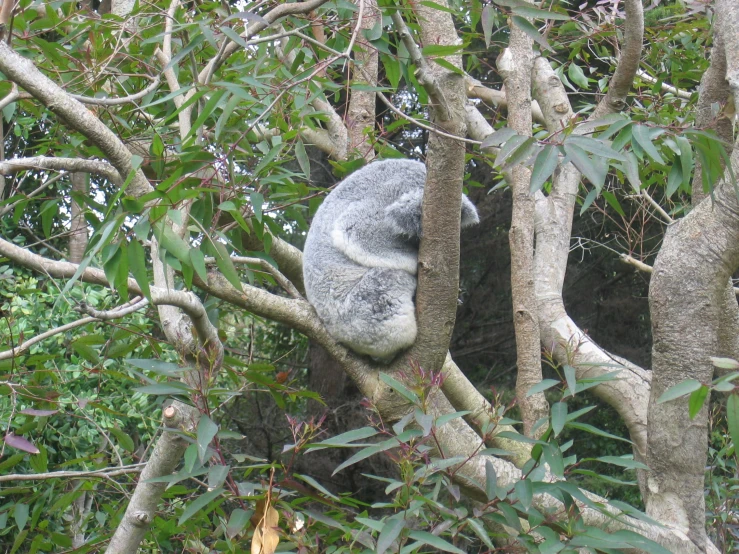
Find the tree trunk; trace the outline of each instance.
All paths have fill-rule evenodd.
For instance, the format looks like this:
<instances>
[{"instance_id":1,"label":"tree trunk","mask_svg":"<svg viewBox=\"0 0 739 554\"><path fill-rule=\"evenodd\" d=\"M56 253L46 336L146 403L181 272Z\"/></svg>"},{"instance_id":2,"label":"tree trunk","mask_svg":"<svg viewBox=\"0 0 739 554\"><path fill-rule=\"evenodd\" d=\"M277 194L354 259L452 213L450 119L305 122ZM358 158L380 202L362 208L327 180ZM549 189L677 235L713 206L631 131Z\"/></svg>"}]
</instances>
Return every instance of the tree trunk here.
<instances>
[{"instance_id":1,"label":"tree trunk","mask_svg":"<svg viewBox=\"0 0 739 554\"><path fill-rule=\"evenodd\" d=\"M72 186L71 213L71 219L69 239L69 261L76 263L80 263L84 256L88 241L87 224L84 216L83 209L74 197L74 193L87 195L88 191L88 174L76 172L70 175Z\"/></svg>"},{"instance_id":2,"label":"tree trunk","mask_svg":"<svg viewBox=\"0 0 739 554\"><path fill-rule=\"evenodd\" d=\"M687 531L691 539L700 547L706 545L704 487L704 472L707 458L708 402L693 419L689 418L687 397L660 404L656 401L669 388L687 379L695 379L705 384L711 383L713 368L710 357L721 353L719 333L728 279L739 266L739 203L730 183L725 183L716 189L714 202L708 197L688 215L669 229L655 263L649 291L653 338L653 367L652 386L648 412L648 464L651 470L648 480L647 510L651 517L677 525ZM739 151L735 151L731 161L735 172L739 170Z\"/></svg>"}]
</instances>

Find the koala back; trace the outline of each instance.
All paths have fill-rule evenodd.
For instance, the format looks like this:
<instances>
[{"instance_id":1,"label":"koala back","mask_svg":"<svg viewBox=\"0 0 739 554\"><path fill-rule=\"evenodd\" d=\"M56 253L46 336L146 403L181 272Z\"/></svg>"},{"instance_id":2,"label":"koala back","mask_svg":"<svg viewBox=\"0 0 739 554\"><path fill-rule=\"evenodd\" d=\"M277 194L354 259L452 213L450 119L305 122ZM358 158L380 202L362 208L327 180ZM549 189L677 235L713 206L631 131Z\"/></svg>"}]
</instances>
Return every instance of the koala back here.
<instances>
[{"instance_id":1,"label":"koala back","mask_svg":"<svg viewBox=\"0 0 739 554\"><path fill-rule=\"evenodd\" d=\"M331 335L354 351L388 361L398 352L412 345L416 337L415 296L418 248L421 232L421 205L426 174L425 167L421 162L406 160L386 160L372 163L355 172L335 187L317 211L307 236L304 254L304 279L307 297ZM464 196L462 214L463 225L477 222L477 213L473 205Z\"/></svg>"}]
</instances>

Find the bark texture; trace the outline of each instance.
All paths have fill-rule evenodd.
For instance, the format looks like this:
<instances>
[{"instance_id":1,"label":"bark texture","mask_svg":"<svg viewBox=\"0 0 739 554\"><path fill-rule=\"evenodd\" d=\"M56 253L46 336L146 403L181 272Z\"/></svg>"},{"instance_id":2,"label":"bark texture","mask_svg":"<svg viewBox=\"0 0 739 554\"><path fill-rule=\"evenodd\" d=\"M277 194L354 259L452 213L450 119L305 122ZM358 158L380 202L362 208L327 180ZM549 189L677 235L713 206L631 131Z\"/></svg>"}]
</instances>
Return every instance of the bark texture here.
<instances>
[{"instance_id":1,"label":"bark texture","mask_svg":"<svg viewBox=\"0 0 739 554\"><path fill-rule=\"evenodd\" d=\"M706 544L703 484L707 452L708 402L693 420L689 419L687 397L660 404L656 401L667 389L687 379L693 379L709 384L714 373L710 357L720 352L719 332L728 279L739 266L739 204L730 183L724 183L715 191L715 203L708 197L687 216L669 229L655 264L649 292L653 337L653 375L648 417L648 464L651 470L648 482L647 510L651 516L686 529L691 539L700 547ZM735 151L732 160L735 173L739 168L739 157Z\"/></svg>"},{"instance_id":2,"label":"bark texture","mask_svg":"<svg viewBox=\"0 0 739 554\"><path fill-rule=\"evenodd\" d=\"M88 243L87 224L84 215L83 209L73 195L71 202L71 219L69 239L69 261L76 263L80 263L84 257L84 253ZM88 193L88 176L84 173L71 173L72 192L84 195Z\"/></svg>"},{"instance_id":3,"label":"bark texture","mask_svg":"<svg viewBox=\"0 0 739 554\"><path fill-rule=\"evenodd\" d=\"M369 161L374 158L374 150L368 132L374 130L375 117L376 95L374 91L360 91L355 89L351 91L351 95L348 107L346 124L348 129L349 151L356 150L359 155ZM373 29L377 23L381 21L381 16L377 4L377 0L353 0L359 5L362 16L360 24L356 30L359 50L355 52L353 70L353 83L377 86L377 81L379 55L377 51L363 34L364 31Z\"/></svg>"},{"instance_id":4,"label":"bark texture","mask_svg":"<svg viewBox=\"0 0 739 554\"><path fill-rule=\"evenodd\" d=\"M725 179L715 190L714 199L706 198L686 217L669 228L654 267L649 293L653 336L653 375L648 417L648 461L651 471L648 481L647 511L651 516L684 529L699 548L705 547L707 540L705 528L704 471L707 458L708 401L694 419L689 418L687 397L660 404L656 401L669 388L687 379L695 379L705 384L710 383L714 370L709 357L721 354L722 346L720 327L726 325L727 281L739 267L739 202L730 178ZM716 33L726 48L726 79L734 95L739 91L739 80L732 80L732 75L739 76L739 5L730 0L720 0L716 5ZM739 150L735 144L731 159L734 174L739 170Z\"/></svg>"},{"instance_id":5,"label":"bark texture","mask_svg":"<svg viewBox=\"0 0 739 554\"><path fill-rule=\"evenodd\" d=\"M429 137L426 163L427 173L422 211L422 218L424 234L419 250L418 287L416 306L419 331L417 341L411 353L426 370L439 371L445 360L455 321L458 296L459 270L461 200L464 170L464 142L432 133ZM447 133L459 137L466 136L466 119L465 110L466 96L463 78L435 64L430 64L430 75L419 75L419 80L429 89L442 92L443 98L436 100L431 111L433 124ZM419 2L412 5L420 24L422 44L456 44L458 40L451 14L426 6ZM461 68L461 56L448 56L446 60Z\"/></svg>"},{"instance_id":6,"label":"bark texture","mask_svg":"<svg viewBox=\"0 0 739 554\"><path fill-rule=\"evenodd\" d=\"M531 170L519 163L510 171L513 202L509 239L511 255L511 280L517 359L516 399L521 411L525 434L530 436L537 420L548 417L549 406L542 392L528 397L530 388L542 380L541 357L541 345L535 287L534 266L534 227L535 211L534 196L529 193ZM504 80L508 105L508 126L523 136L530 136L532 125L531 73L533 65L532 39L522 30L515 26L511 28L510 46L498 60L498 68ZM535 434L540 434L547 428L541 425Z\"/></svg>"}]
</instances>

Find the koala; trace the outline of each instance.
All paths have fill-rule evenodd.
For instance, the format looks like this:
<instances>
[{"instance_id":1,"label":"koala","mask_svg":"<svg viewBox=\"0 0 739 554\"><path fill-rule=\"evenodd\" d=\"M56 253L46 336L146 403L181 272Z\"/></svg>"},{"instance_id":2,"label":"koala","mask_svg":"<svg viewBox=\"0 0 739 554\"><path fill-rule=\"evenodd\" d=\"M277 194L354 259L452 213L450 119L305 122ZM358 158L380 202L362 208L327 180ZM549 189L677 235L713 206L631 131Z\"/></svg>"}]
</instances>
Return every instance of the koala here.
<instances>
[{"instance_id":1,"label":"koala","mask_svg":"<svg viewBox=\"0 0 739 554\"><path fill-rule=\"evenodd\" d=\"M422 235L421 222L421 208L426 172L424 164L416 161L391 159L371 163L347 177L326 198L316 213L307 236L304 252L304 280L307 298L332 336L355 352L388 362L400 351L413 345L417 333L414 300L417 283L417 265L419 241ZM462 195L461 224L465 227L479 222L476 209L467 197Z\"/></svg>"}]
</instances>

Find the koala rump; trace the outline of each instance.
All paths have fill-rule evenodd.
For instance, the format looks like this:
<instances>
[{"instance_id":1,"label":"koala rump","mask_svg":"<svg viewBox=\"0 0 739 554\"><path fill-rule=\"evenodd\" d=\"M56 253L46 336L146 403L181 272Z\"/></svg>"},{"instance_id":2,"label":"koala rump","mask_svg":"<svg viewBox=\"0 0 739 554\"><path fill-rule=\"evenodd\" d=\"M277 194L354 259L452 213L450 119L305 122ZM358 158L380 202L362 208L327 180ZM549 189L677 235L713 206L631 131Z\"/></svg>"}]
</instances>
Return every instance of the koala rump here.
<instances>
[{"instance_id":1,"label":"koala rump","mask_svg":"<svg viewBox=\"0 0 739 554\"><path fill-rule=\"evenodd\" d=\"M417 335L414 300L416 281L418 247L421 234L421 205L426 174L425 167L421 162L407 160L386 160L369 164L349 176L330 193L317 211L307 236L303 264L307 298L333 337L357 353L368 355L388 362L400 351L412 345ZM477 223L478 215L474 205L463 195L461 216L463 227Z\"/></svg>"}]
</instances>

